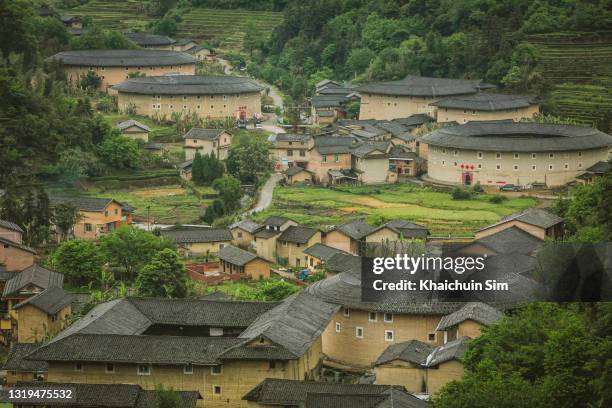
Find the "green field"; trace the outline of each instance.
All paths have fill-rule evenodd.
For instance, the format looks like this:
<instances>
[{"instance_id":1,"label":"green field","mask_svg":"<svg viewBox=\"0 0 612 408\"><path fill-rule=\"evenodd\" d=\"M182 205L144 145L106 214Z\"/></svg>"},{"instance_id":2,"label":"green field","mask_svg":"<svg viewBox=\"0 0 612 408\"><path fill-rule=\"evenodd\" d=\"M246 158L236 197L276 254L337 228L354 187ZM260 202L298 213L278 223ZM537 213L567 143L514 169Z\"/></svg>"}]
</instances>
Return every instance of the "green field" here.
<instances>
[{"instance_id":1,"label":"green field","mask_svg":"<svg viewBox=\"0 0 612 408\"><path fill-rule=\"evenodd\" d=\"M148 23L154 19L147 16L144 12L146 1L142 0L91 0L85 4L65 11L66 14L91 17L93 22L105 29L122 30L132 30L143 31Z\"/></svg>"},{"instance_id":2,"label":"green field","mask_svg":"<svg viewBox=\"0 0 612 408\"><path fill-rule=\"evenodd\" d=\"M550 101L555 114L576 119L578 122L605 128L603 121L608 120L605 115L612 110L612 93L610 89L612 84L612 32L587 32L573 33L554 33L534 35L529 37L529 42L538 46L541 56L539 68L543 75L553 86Z\"/></svg>"},{"instance_id":3,"label":"green field","mask_svg":"<svg viewBox=\"0 0 612 408\"><path fill-rule=\"evenodd\" d=\"M538 202L530 197L510 198L499 205L488 202L490 195L480 194L471 200L453 200L449 193L434 191L409 185L401 185L346 187L331 189L319 187L276 187L272 206L254 216L259 222L271 215L282 215L293 219L298 222L318 228L325 229L355 217L365 216L370 224L378 224L394 218L406 219L426 226L436 235L468 236L481 227L497 221L503 216L524 208L533 206Z\"/></svg>"}]
</instances>

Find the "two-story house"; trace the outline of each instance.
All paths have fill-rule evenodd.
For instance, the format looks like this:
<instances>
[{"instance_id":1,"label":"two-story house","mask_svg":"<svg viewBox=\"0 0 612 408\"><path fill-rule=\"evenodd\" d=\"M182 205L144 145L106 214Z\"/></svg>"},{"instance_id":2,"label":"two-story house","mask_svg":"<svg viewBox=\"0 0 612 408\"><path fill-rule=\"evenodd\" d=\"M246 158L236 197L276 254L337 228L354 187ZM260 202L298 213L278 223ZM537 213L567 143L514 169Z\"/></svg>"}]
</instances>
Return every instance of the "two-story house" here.
<instances>
[{"instance_id":1,"label":"two-story house","mask_svg":"<svg viewBox=\"0 0 612 408\"><path fill-rule=\"evenodd\" d=\"M232 134L222 129L214 129L192 128L183 136L184 140L184 147L186 160L192 160L195 156L196 152L198 152L202 155L208 155L212 154L217 158L221 160L225 160L228 154L228 150L232 140Z\"/></svg>"}]
</instances>

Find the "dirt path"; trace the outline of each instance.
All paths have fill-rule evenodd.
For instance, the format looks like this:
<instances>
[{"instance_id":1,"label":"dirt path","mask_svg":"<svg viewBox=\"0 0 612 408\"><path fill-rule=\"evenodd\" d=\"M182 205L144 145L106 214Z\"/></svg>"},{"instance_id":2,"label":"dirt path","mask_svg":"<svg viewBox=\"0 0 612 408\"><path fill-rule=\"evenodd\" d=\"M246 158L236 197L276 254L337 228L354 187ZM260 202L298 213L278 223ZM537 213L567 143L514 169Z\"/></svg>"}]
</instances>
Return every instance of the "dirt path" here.
<instances>
[{"instance_id":1,"label":"dirt path","mask_svg":"<svg viewBox=\"0 0 612 408\"><path fill-rule=\"evenodd\" d=\"M270 205L272 201L273 193L274 188L281 179L282 175L278 173L273 173L261 189L259 193L259 197L256 206L247 212L247 214L251 214L262 210L266 208Z\"/></svg>"}]
</instances>

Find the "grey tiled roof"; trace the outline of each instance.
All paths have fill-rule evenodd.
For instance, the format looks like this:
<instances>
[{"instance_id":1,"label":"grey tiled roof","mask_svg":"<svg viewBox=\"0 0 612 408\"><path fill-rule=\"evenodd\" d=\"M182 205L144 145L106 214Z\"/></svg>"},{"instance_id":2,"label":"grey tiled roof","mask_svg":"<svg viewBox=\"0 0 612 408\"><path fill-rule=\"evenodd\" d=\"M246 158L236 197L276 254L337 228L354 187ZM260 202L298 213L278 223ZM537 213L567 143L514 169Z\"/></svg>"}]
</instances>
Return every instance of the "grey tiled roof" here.
<instances>
[{"instance_id":1,"label":"grey tiled roof","mask_svg":"<svg viewBox=\"0 0 612 408\"><path fill-rule=\"evenodd\" d=\"M224 132L224 129L219 129L191 128L182 138L189 139L215 140L219 137L220 134Z\"/></svg>"},{"instance_id":2,"label":"grey tiled roof","mask_svg":"<svg viewBox=\"0 0 612 408\"><path fill-rule=\"evenodd\" d=\"M309 239L317 233L317 230L309 227L301 226L289 226L278 238L279 241L289 242L302 244L307 243Z\"/></svg>"},{"instance_id":3,"label":"grey tiled roof","mask_svg":"<svg viewBox=\"0 0 612 408\"><path fill-rule=\"evenodd\" d=\"M379 395L393 387L405 391L405 387L399 386L364 384L353 384L322 382L290 380L267 378L243 396L243 400L254 402L265 405L297 406L305 402L309 393L320 393L336 395Z\"/></svg>"},{"instance_id":4,"label":"grey tiled roof","mask_svg":"<svg viewBox=\"0 0 612 408\"><path fill-rule=\"evenodd\" d=\"M436 346L416 340L409 341L393 344L386 348L384 352L379 356L374 365L379 365L396 360L400 360L413 363L419 365L424 364L428 356Z\"/></svg>"},{"instance_id":5,"label":"grey tiled roof","mask_svg":"<svg viewBox=\"0 0 612 408\"><path fill-rule=\"evenodd\" d=\"M70 197L51 197L50 200L52 207L61 204L66 204L71 205L75 207L81 211L94 212L102 212L110 202L115 201L115 200L111 198L85 197L86 196L74 196Z\"/></svg>"},{"instance_id":6,"label":"grey tiled roof","mask_svg":"<svg viewBox=\"0 0 612 408\"><path fill-rule=\"evenodd\" d=\"M251 220L241 220L230 225L229 228L231 229L238 228L250 233L254 233L255 231L261 227L261 225Z\"/></svg>"},{"instance_id":7,"label":"grey tiled roof","mask_svg":"<svg viewBox=\"0 0 612 408\"><path fill-rule=\"evenodd\" d=\"M241 266L245 265L253 260L257 259L257 255L231 245L228 245L218 251L217 256L219 259L230 263L236 265Z\"/></svg>"},{"instance_id":8,"label":"grey tiled roof","mask_svg":"<svg viewBox=\"0 0 612 408\"><path fill-rule=\"evenodd\" d=\"M7 239L0 237L0 243L2 244L11 246L31 253L36 255L36 251L32 248L26 245L17 243L17 242Z\"/></svg>"},{"instance_id":9,"label":"grey tiled roof","mask_svg":"<svg viewBox=\"0 0 612 408\"><path fill-rule=\"evenodd\" d=\"M335 248L319 243L315 243L315 244L303 250L304 253L312 256L322 261L326 262L336 254L340 254L351 255L346 252L342 250Z\"/></svg>"},{"instance_id":10,"label":"grey tiled roof","mask_svg":"<svg viewBox=\"0 0 612 408\"><path fill-rule=\"evenodd\" d=\"M377 406L388 397L385 395L363 395L312 393L308 392L304 404L304 408L373 408Z\"/></svg>"},{"instance_id":11,"label":"grey tiled roof","mask_svg":"<svg viewBox=\"0 0 612 408\"><path fill-rule=\"evenodd\" d=\"M430 234L428 229L426 227L404 220L399 219L395 219L388 222L382 225L375 229L372 233L384 228L388 228L405 238L413 238L424 239Z\"/></svg>"},{"instance_id":12,"label":"grey tiled roof","mask_svg":"<svg viewBox=\"0 0 612 408\"><path fill-rule=\"evenodd\" d=\"M52 287L62 287L63 285L64 275L60 273L47 269L37 264L33 264L33 265L25 269L9 280L4 287L3 297L5 297L16 294L25 287L31 284L43 290Z\"/></svg>"},{"instance_id":13,"label":"grey tiled roof","mask_svg":"<svg viewBox=\"0 0 612 408\"><path fill-rule=\"evenodd\" d=\"M61 60L64 65L100 67L126 67L149 66L165 66L195 64L198 60L187 53L171 51L144 49L140 49L116 50L88 50L64 51L56 54L49 58Z\"/></svg>"},{"instance_id":14,"label":"grey tiled roof","mask_svg":"<svg viewBox=\"0 0 612 408\"><path fill-rule=\"evenodd\" d=\"M403 390L400 390L396 388L392 388L388 390L383 393L389 396L382 401L382 402L378 404L376 408L426 408L431 407L431 403L423 400Z\"/></svg>"},{"instance_id":15,"label":"grey tiled roof","mask_svg":"<svg viewBox=\"0 0 612 408\"><path fill-rule=\"evenodd\" d=\"M10 230L17 232L23 233L23 230L16 224L10 221L6 220L0 219L0 228L2 228Z\"/></svg>"},{"instance_id":16,"label":"grey tiled roof","mask_svg":"<svg viewBox=\"0 0 612 408\"><path fill-rule=\"evenodd\" d=\"M291 221L289 218L278 216L270 216L264 221L264 225L276 227L279 227L286 223L286 222Z\"/></svg>"},{"instance_id":17,"label":"grey tiled roof","mask_svg":"<svg viewBox=\"0 0 612 408\"><path fill-rule=\"evenodd\" d=\"M313 342L318 338L326 327L339 306L325 302L304 291L301 291L285 299L280 305L258 317L239 337L243 339L255 339L263 336L276 345L283 348L297 358L301 357L310 347Z\"/></svg>"},{"instance_id":18,"label":"grey tiled roof","mask_svg":"<svg viewBox=\"0 0 612 408\"><path fill-rule=\"evenodd\" d=\"M436 330L440 331L445 330L467 320L471 320L487 326L493 323L502 317L503 317L503 313L493 307L481 302L469 302L455 312L441 318Z\"/></svg>"},{"instance_id":19,"label":"grey tiled roof","mask_svg":"<svg viewBox=\"0 0 612 408\"><path fill-rule=\"evenodd\" d=\"M317 109L324 108L339 107L348 101L345 95L316 95L311 98L311 104Z\"/></svg>"},{"instance_id":20,"label":"grey tiled roof","mask_svg":"<svg viewBox=\"0 0 612 408\"><path fill-rule=\"evenodd\" d=\"M514 226L513 226L474 241L475 244L482 244L500 254L508 254L515 253L528 255L540 248L545 242L519 228Z\"/></svg>"},{"instance_id":21,"label":"grey tiled roof","mask_svg":"<svg viewBox=\"0 0 612 408\"><path fill-rule=\"evenodd\" d=\"M578 126L535 123L495 122L475 122L463 125L444 127L436 130L422 137L421 142L434 146L473 150L504 152L537 152L583 150L607 147L612 145L612 136L593 128Z\"/></svg>"},{"instance_id":22,"label":"grey tiled roof","mask_svg":"<svg viewBox=\"0 0 612 408\"><path fill-rule=\"evenodd\" d=\"M110 408L150 408L156 406L157 402L157 392L153 390L143 390L140 385L132 384L101 384L79 383L34 382L32 383L18 383L18 386L40 389L72 389L74 397L70 399L61 401L62 406ZM198 391L176 391L181 399L181 408L195 408L197 400L202 398ZM30 406L49 406L49 401L38 399L24 399L23 402Z\"/></svg>"},{"instance_id":23,"label":"grey tiled roof","mask_svg":"<svg viewBox=\"0 0 612 408\"><path fill-rule=\"evenodd\" d=\"M336 253L329 258L326 263L326 268L331 271L336 273L345 272L353 270L360 270L362 261L360 257L352 254Z\"/></svg>"},{"instance_id":24,"label":"grey tiled roof","mask_svg":"<svg viewBox=\"0 0 612 408\"><path fill-rule=\"evenodd\" d=\"M386 152L378 146L374 145L367 144L363 144L351 150L351 154L359 158L387 158Z\"/></svg>"},{"instance_id":25,"label":"grey tiled roof","mask_svg":"<svg viewBox=\"0 0 612 408\"><path fill-rule=\"evenodd\" d=\"M354 219L346 222L335 227L333 229L341 232L353 239L360 240L373 231L375 228L371 226L361 219Z\"/></svg>"},{"instance_id":26,"label":"grey tiled roof","mask_svg":"<svg viewBox=\"0 0 612 408\"><path fill-rule=\"evenodd\" d=\"M605 161L600 161L586 169L586 172L589 172L598 174L602 174L606 172L607 172L610 167L610 163Z\"/></svg>"},{"instance_id":27,"label":"grey tiled roof","mask_svg":"<svg viewBox=\"0 0 612 408\"><path fill-rule=\"evenodd\" d=\"M223 361L228 360L292 360L297 359L295 355L283 347L276 345L249 345L247 341L232 347L223 352L218 358Z\"/></svg>"},{"instance_id":28,"label":"grey tiled roof","mask_svg":"<svg viewBox=\"0 0 612 408\"><path fill-rule=\"evenodd\" d=\"M393 119L392 122L396 122L409 127L414 127L422 125L426 123L434 122L435 119L425 114L415 114L409 116L405 118L401 118Z\"/></svg>"},{"instance_id":29,"label":"grey tiled roof","mask_svg":"<svg viewBox=\"0 0 612 408\"><path fill-rule=\"evenodd\" d=\"M310 171L306 170L303 168L299 166L290 166L284 173L289 176L293 176L298 174L303 171L310 173Z\"/></svg>"},{"instance_id":30,"label":"grey tiled roof","mask_svg":"<svg viewBox=\"0 0 612 408\"><path fill-rule=\"evenodd\" d=\"M278 133L275 137L275 141L307 142L309 141L311 137L309 134L291 133Z\"/></svg>"},{"instance_id":31,"label":"grey tiled roof","mask_svg":"<svg viewBox=\"0 0 612 408\"><path fill-rule=\"evenodd\" d=\"M219 363L218 357L224 351L234 345L241 343L241 339L229 337L199 337L154 335L82 334L78 333L49 343L42 346L29 355L27 359L49 361L113 362L151 364L173 364L215 365Z\"/></svg>"},{"instance_id":32,"label":"grey tiled roof","mask_svg":"<svg viewBox=\"0 0 612 408\"><path fill-rule=\"evenodd\" d=\"M137 32L125 34L128 39L136 44L140 46L153 46L170 45L175 43L177 41L167 36L150 34L147 33Z\"/></svg>"},{"instance_id":33,"label":"grey tiled roof","mask_svg":"<svg viewBox=\"0 0 612 408\"><path fill-rule=\"evenodd\" d=\"M402 80L368 84L356 89L361 93L367 93L387 95L427 97L434 97L452 95L458 95L476 93L479 89L481 85L481 80L466 80L442 78L438 78L415 76L410 75Z\"/></svg>"},{"instance_id":34,"label":"grey tiled roof","mask_svg":"<svg viewBox=\"0 0 612 408\"><path fill-rule=\"evenodd\" d=\"M537 103L536 97L529 95L503 94L498 93L481 92L476 94L450 97L429 104L440 108L461 109L467 109L483 111L494 111L515 109L528 107Z\"/></svg>"},{"instance_id":35,"label":"grey tiled roof","mask_svg":"<svg viewBox=\"0 0 612 408\"><path fill-rule=\"evenodd\" d=\"M433 367L448 361L457 359L461 361L464 357L467 348L467 344L471 338L467 337L462 337L457 339L456 339L434 349L425 362L425 366L429 367Z\"/></svg>"},{"instance_id":36,"label":"grey tiled roof","mask_svg":"<svg viewBox=\"0 0 612 408\"><path fill-rule=\"evenodd\" d=\"M232 235L230 229L202 227L188 228L182 228L165 229L161 230L162 235L171 239L179 244L186 243L220 242L232 240Z\"/></svg>"},{"instance_id":37,"label":"grey tiled roof","mask_svg":"<svg viewBox=\"0 0 612 408\"><path fill-rule=\"evenodd\" d=\"M150 132L150 128L147 126L133 119L129 119L129 120L124 121L117 124L116 127L121 130L127 129L128 128L134 126L138 127L145 131Z\"/></svg>"},{"instance_id":38,"label":"grey tiled roof","mask_svg":"<svg viewBox=\"0 0 612 408\"><path fill-rule=\"evenodd\" d=\"M529 224L543 228L548 228L558 224L563 223L563 219L555 214L546 210L539 208L529 208L514 213L507 216L503 217L500 223L516 220Z\"/></svg>"},{"instance_id":39,"label":"grey tiled roof","mask_svg":"<svg viewBox=\"0 0 612 408\"><path fill-rule=\"evenodd\" d=\"M148 94L159 95L157 94L188 95L211 95L224 94L257 93L264 89L254 81L246 77L216 76L176 75L170 75L166 76L129 78L120 84L113 86L113 89L123 93Z\"/></svg>"},{"instance_id":40,"label":"grey tiled roof","mask_svg":"<svg viewBox=\"0 0 612 408\"><path fill-rule=\"evenodd\" d=\"M34 343L21 343L13 342L11 346L6 360L2 368L9 371L28 372L46 372L48 368L48 364L43 361L37 361L24 359L24 357L31 353L40 346L40 344Z\"/></svg>"},{"instance_id":41,"label":"grey tiled roof","mask_svg":"<svg viewBox=\"0 0 612 408\"><path fill-rule=\"evenodd\" d=\"M71 304L75 299L74 295L64 291L61 287L50 287L42 292L31 297L19 303L12 308L18 309L28 304L35 307L48 314L51 315L55 314L66 306Z\"/></svg>"}]
</instances>

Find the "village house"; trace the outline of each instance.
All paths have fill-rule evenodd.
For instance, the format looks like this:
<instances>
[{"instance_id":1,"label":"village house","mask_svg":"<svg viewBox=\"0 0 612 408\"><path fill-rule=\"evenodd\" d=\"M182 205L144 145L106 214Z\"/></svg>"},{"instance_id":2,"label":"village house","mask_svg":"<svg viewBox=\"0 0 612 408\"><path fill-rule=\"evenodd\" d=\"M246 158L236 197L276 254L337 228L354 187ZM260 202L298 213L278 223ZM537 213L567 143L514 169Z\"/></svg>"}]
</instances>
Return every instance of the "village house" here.
<instances>
[{"instance_id":1,"label":"village house","mask_svg":"<svg viewBox=\"0 0 612 408\"><path fill-rule=\"evenodd\" d=\"M315 244L303 250L303 252L306 256L306 264L311 271L319 269L327 263L331 258L337 254L342 254L349 255L349 253L339 249L332 247L326 245L321 243L315 243Z\"/></svg>"},{"instance_id":2,"label":"village house","mask_svg":"<svg viewBox=\"0 0 612 408\"><path fill-rule=\"evenodd\" d=\"M376 378L375 384L402 385L411 393L416 393L426 395L435 394L446 384L452 381L461 379L464 372L463 360L470 337L463 337L436 347L430 344L415 340L394 344L388 347L376 361L374 370Z\"/></svg>"},{"instance_id":3,"label":"village house","mask_svg":"<svg viewBox=\"0 0 612 408\"><path fill-rule=\"evenodd\" d=\"M469 302L455 312L443 317L438 324L436 331L443 332L443 345L453 341L466 337L473 338L479 337L483 328L489 326L504 316L501 312L485 303L479 302Z\"/></svg>"},{"instance_id":4,"label":"village house","mask_svg":"<svg viewBox=\"0 0 612 408\"><path fill-rule=\"evenodd\" d=\"M416 239L425 241L430 234L429 230L423 226L404 220L396 219L388 222L376 228L370 232L364 237L366 245L371 243L382 244L386 242L394 242L402 240L409 240Z\"/></svg>"},{"instance_id":5,"label":"village house","mask_svg":"<svg viewBox=\"0 0 612 408\"><path fill-rule=\"evenodd\" d=\"M261 225L251 220L242 220L236 222L229 226L231 232L233 237L233 244L243 249L254 248L255 238L254 234L261 228Z\"/></svg>"},{"instance_id":6,"label":"village house","mask_svg":"<svg viewBox=\"0 0 612 408\"><path fill-rule=\"evenodd\" d=\"M190 181L192 180L192 174L193 160L188 160L184 162L183 162L177 166L179 171L179 175L183 180Z\"/></svg>"},{"instance_id":7,"label":"village house","mask_svg":"<svg viewBox=\"0 0 612 408\"><path fill-rule=\"evenodd\" d=\"M219 259L219 271L224 274L235 275L242 277L246 277L253 280L259 280L268 279L270 275L270 262L260 258L255 254L231 245L224 247L217 252L217 256Z\"/></svg>"},{"instance_id":8,"label":"village house","mask_svg":"<svg viewBox=\"0 0 612 408\"><path fill-rule=\"evenodd\" d=\"M553 239L559 239L563 237L564 233L564 220L560 217L544 209L538 208L529 208L514 213L504 217L498 222L476 231L475 236L476 240L480 240L483 238L511 227L516 227L528 233L541 240L548 238Z\"/></svg>"},{"instance_id":9,"label":"village house","mask_svg":"<svg viewBox=\"0 0 612 408\"><path fill-rule=\"evenodd\" d=\"M127 50L86 50L64 51L49 58L61 61L63 65L69 83L75 86L91 71L101 78L100 90L107 91L112 87L128 79L131 74L140 73L150 76L169 75L194 75L197 60L189 54L172 51L145 49Z\"/></svg>"},{"instance_id":10,"label":"village house","mask_svg":"<svg viewBox=\"0 0 612 408\"><path fill-rule=\"evenodd\" d=\"M407 392L405 388L399 385L357 384L287 380L268 378L244 395L243 399L247 401L250 408L273 408L281 406L291 408L317 408L352 407L368 408L381 407L406 408L428 408L430 404Z\"/></svg>"},{"instance_id":11,"label":"village house","mask_svg":"<svg viewBox=\"0 0 612 408\"><path fill-rule=\"evenodd\" d=\"M67 324L68 319L72 312L72 303L75 298L72 294L65 292L61 287L53 286L21 302L14 305L12 309L14 312L17 328L13 327L13 335L12 340L21 343L37 343L45 340L63 330Z\"/></svg>"},{"instance_id":12,"label":"village house","mask_svg":"<svg viewBox=\"0 0 612 408\"><path fill-rule=\"evenodd\" d=\"M391 147L390 143L380 142L378 143L364 144L351 150L351 168L357 175L357 179L364 184L374 184L393 183L397 181L396 174L389 171L389 158L388 153Z\"/></svg>"},{"instance_id":13,"label":"village house","mask_svg":"<svg viewBox=\"0 0 612 408\"><path fill-rule=\"evenodd\" d=\"M289 185L298 184L306 184L311 183L312 179L312 173L304 168L297 166L292 166L283 171L283 179L285 183Z\"/></svg>"},{"instance_id":14,"label":"village house","mask_svg":"<svg viewBox=\"0 0 612 408\"><path fill-rule=\"evenodd\" d=\"M181 227L171 227L160 230L161 235L170 239L179 246L179 251L183 256L202 255L214 255L221 249L226 246L231 244L233 238L230 230L222 228L213 228L206 226L191 227L183 226Z\"/></svg>"},{"instance_id":15,"label":"village house","mask_svg":"<svg viewBox=\"0 0 612 408\"><path fill-rule=\"evenodd\" d=\"M350 84L342 84L329 80L323 80L315 85L315 95L311 97L310 103L311 105L311 115L313 124L324 125L332 123L339 119L345 118L347 114L346 109L346 104L353 101L358 101L360 97L356 91L356 87Z\"/></svg>"},{"instance_id":16,"label":"village house","mask_svg":"<svg viewBox=\"0 0 612 408\"><path fill-rule=\"evenodd\" d=\"M263 88L250 78L230 76L197 76L192 73L188 75L177 75L151 76L126 79L118 85L113 86L113 90L118 93L118 107L120 111L125 112L132 110L140 115L162 118L171 119L173 114L194 114L201 118L216 119L237 118L241 115L248 117L255 115L261 115L261 92Z\"/></svg>"},{"instance_id":17,"label":"village house","mask_svg":"<svg viewBox=\"0 0 612 408\"><path fill-rule=\"evenodd\" d=\"M365 236L375 229L362 219L356 219L354 220L350 220L334 227L329 231L325 235L324 243L328 246L336 248L356 255L360 254L365 241L364 240Z\"/></svg>"},{"instance_id":18,"label":"village house","mask_svg":"<svg viewBox=\"0 0 612 408\"><path fill-rule=\"evenodd\" d=\"M150 132L150 128L147 126L133 119L131 119L118 123L116 126L121 132L124 136L128 137L133 140L141 140L146 143L149 139L148 136Z\"/></svg>"},{"instance_id":19,"label":"village house","mask_svg":"<svg viewBox=\"0 0 612 408\"><path fill-rule=\"evenodd\" d=\"M225 130L221 129L192 128L183 136L184 142L185 158L192 161L195 156L196 152L200 152L200 155L208 155L212 154L220 160L225 160L228 154L228 150L232 140L232 134Z\"/></svg>"},{"instance_id":20,"label":"village house","mask_svg":"<svg viewBox=\"0 0 612 408\"><path fill-rule=\"evenodd\" d=\"M45 381L49 364L43 361L30 361L23 358L40 346L40 344L32 343L21 343L13 342L10 347L7 357L2 369L6 371L6 385L10 387L19 382Z\"/></svg>"},{"instance_id":21,"label":"village house","mask_svg":"<svg viewBox=\"0 0 612 408\"><path fill-rule=\"evenodd\" d=\"M321 243L321 232L315 229L303 226L296 225L287 227L278 237L277 242L276 253L277 263L284 266L297 267L308 266L308 256L304 254L304 249L310 247L316 243Z\"/></svg>"},{"instance_id":22,"label":"village house","mask_svg":"<svg viewBox=\"0 0 612 408\"><path fill-rule=\"evenodd\" d=\"M478 80L465 80L414 76L410 75L401 80L369 84L356 88L361 96L359 120L369 119L388 120L405 117L416 114L425 114L435 118L437 108L431 104L447 97L476 94L479 90L495 87Z\"/></svg>"},{"instance_id":23,"label":"village house","mask_svg":"<svg viewBox=\"0 0 612 408\"><path fill-rule=\"evenodd\" d=\"M310 158L305 169L313 172L314 181L324 185L335 184L350 180L357 181L356 175L352 172L351 149L356 146L357 142L355 138L351 137L327 136L318 136L314 138L314 145L309 150Z\"/></svg>"},{"instance_id":24,"label":"village house","mask_svg":"<svg viewBox=\"0 0 612 408\"><path fill-rule=\"evenodd\" d=\"M277 238L281 233L291 226L297 226L298 224L294 221L285 217L273 216L269 216L264 222L262 227L254 233L255 241L255 247L257 255L262 258L274 263L277 261Z\"/></svg>"},{"instance_id":25,"label":"village house","mask_svg":"<svg viewBox=\"0 0 612 408\"><path fill-rule=\"evenodd\" d=\"M610 161L599 161L585 170L585 172L576 177L578 182L584 184L592 184L595 179L604 175L609 170L610 166Z\"/></svg>"},{"instance_id":26,"label":"village house","mask_svg":"<svg viewBox=\"0 0 612 408\"><path fill-rule=\"evenodd\" d=\"M60 18L67 30L74 29L82 29L83 27L82 20L80 16L68 15L62 15Z\"/></svg>"},{"instance_id":27,"label":"village house","mask_svg":"<svg viewBox=\"0 0 612 408\"><path fill-rule=\"evenodd\" d=\"M131 221L131 215L133 210L126 204L121 203L111 198L83 197L51 197L51 203L52 207L62 204L73 206L79 211L79 219L72 229L71 233L75 238L96 240L104 234L112 231L122 225L128 225Z\"/></svg>"},{"instance_id":28,"label":"village house","mask_svg":"<svg viewBox=\"0 0 612 408\"><path fill-rule=\"evenodd\" d=\"M587 168L600 161L608 159L609 149L612 144L612 136L593 128L581 126L538 123L516 123L511 121L503 122L478 122L440 128L422 137L421 145L428 144L428 178L448 183L468 185L476 184L498 186L509 184L524 186L534 183L542 183L550 187L561 186L573 181Z\"/></svg>"},{"instance_id":29,"label":"village house","mask_svg":"<svg viewBox=\"0 0 612 408\"><path fill-rule=\"evenodd\" d=\"M388 154L389 158L389 171L395 173L399 182L402 177L414 177L420 174L422 162L423 162L416 152L407 150L401 146L396 146L391 148Z\"/></svg>"},{"instance_id":30,"label":"village house","mask_svg":"<svg viewBox=\"0 0 612 408\"><path fill-rule=\"evenodd\" d=\"M156 142L150 142L143 145L143 149L148 152L155 155L160 156L162 156L168 153L168 148L164 143Z\"/></svg>"},{"instance_id":31,"label":"village house","mask_svg":"<svg viewBox=\"0 0 612 408\"><path fill-rule=\"evenodd\" d=\"M177 41L167 36L162 35L158 35L140 32L133 32L125 34L128 39L137 45L142 48L150 49L165 50L174 50L174 45ZM184 51L182 50L175 50L178 51Z\"/></svg>"},{"instance_id":32,"label":"village house","mask_svg":"<svg viewBox=\"0 0 612 408\"><path fill-rule=\"evenodd\" d=\"M481 92L475 94L454 96L442 99L433 103L429 104L437 108L434 116L439 123L450 122L454 122L462 124L472 121L481 121L512 120L517 122L523 119L533 119L539 112L539 103L536 97L527 95L506 94L486 92Z\"/></svg>"},{"instance_id":33,"label":"village house","mask_svg":"<svg viewBox=\"0 0 612 408\"><path fill-rule=\"evenodd\" d=\"M20 383L19 386L28 389L47 390L51 391L60 390L72 390L72 396L66 404L74 408L87 408L91 407L104 408L140 408L153 407L158 404L158 392L154 390L144 390L141 386L133 384L109 384L105 383L95 384L89 384L58 382L32 382L28 383ZM202 399L201 393L194 391L176 391L181 408L195 408L197 403ZM16 408L49 407L48 399L44 398L20 398L20 403L12 404Z\"/></svg>"},{"instance_id":34,"label":"village house","mask_svg":"<svg viewBox=\"0 0 612 408\"><path fill-rule=\"evenodd\" d=\"M286 133L279 133L270 137L271 145L270 150L271 156L276 163L276 170L280 171L292 166L297 166L306 168L310 159L309 149L313 148L313 137L308 134Z\"/></svg>"},{"instance_id":35,"label":"village house","mask_svg":"<svg viewBox=\"0 0 612 408\"><path fill-rule=\"evenodd\" d=\"M199 407L246 407L248 403L241 398L268 377L294 380L313 379L321 358L321 333L338 307L302 291L278 303L199 300L191 299L140 299L126 298L100 304L80 320L27 356L27 359L48 362L48 381L62 383L105 384L127 383L138 385L147 390L153 390L160 382L179 391L196 390L205 398L197 403Z\"/></svg>"},{"instance_id":36,"label":"village house","mask_svg":"<svg viewBox=\"0 0 612 408\"><path fill-rule=\"evenodd\" d=\"M23 244L23 238L22 240L23 230L16 224L9 221L0 219L0 267L3 267L3 272L11 272L23 270L33 264L36 256L36 251L28 246Z\"/></svg>"}]
</instances>

